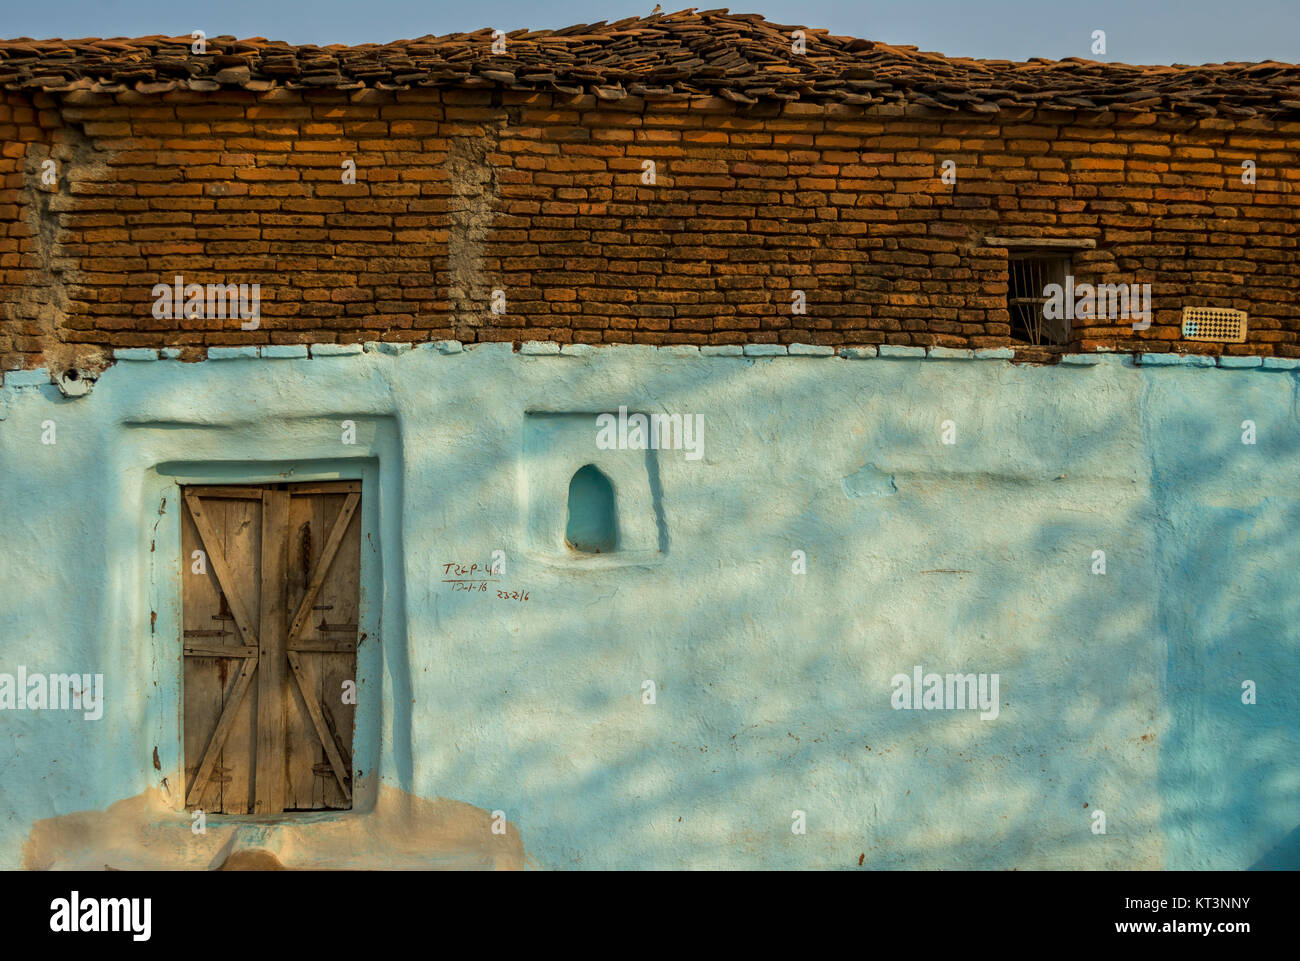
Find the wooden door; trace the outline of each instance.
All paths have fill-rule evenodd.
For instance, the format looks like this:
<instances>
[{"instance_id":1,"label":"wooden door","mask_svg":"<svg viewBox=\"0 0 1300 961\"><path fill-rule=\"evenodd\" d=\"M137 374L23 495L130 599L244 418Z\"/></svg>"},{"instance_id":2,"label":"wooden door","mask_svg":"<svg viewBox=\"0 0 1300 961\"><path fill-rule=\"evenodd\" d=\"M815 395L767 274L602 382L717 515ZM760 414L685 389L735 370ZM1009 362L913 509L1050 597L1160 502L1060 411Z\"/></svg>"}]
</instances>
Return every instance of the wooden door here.
<instances>
[{"instance_id":1,"label":"wooden door","mask_svg":"<svg viewBox=\"0 0 1300 961\"><path fill-rule=\"evenodd\" d=\"M187 807L215 813L254 814L350 808L360 593L360 482L334 482L251 486L186 486L182 498L184 740Z\"/></svg>"}]
</instances>

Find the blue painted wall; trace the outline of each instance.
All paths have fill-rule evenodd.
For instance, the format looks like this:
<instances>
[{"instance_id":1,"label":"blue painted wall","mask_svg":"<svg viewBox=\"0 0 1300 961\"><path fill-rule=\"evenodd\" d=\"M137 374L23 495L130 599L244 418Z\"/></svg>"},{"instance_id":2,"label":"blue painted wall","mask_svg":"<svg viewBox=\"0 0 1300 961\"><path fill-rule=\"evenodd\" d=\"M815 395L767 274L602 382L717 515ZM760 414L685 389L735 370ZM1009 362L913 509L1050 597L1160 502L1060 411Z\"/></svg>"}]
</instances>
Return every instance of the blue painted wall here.
<instances>
[{"instance_id":1,"label":"blue painted wall","mask_svg":"<svg viewBox=\"0 0 1300 961\"><path fill-rule=\"evenodd\" d=\"M366 485L365 615L380 643L363 650L357 765L366 784L351 823L377 817L387 791L504 812L536 867L598 867L857 867L1114 868L1300 868L1300 423L1296 369L1144 366L1114 355L1092 366L1027 367L993 359L702 356L697 350L617 346L583 354L536 357L491 344L449 354L447 347L296 359L119 362L77 400L11 375L0 397L0 671L103 672L107 699L100 722L67 711L0 711L0 867L87 862L180 863L194 840L180 802L177 481L360 476ZM938 673L998 673L1001 703L995 721L968 710L894 711L890 679L919 665ZM620 551L584 559L563 547L569 479L592 462L615 484ZM596 450L595 412L703 414L704 453ZM505 551L504 588L529 592L527 602L447 589L444 563L491 563L493 550ZM331 863L332 850L300 825L285 863ZM150 818L151 846L121 838L122 818ZM152 803L109 824L94 813L145 794ZM375 839L350 862L383 865L396 853ZM37 821L51 826L40 858L29 844ZM1258 704L1241 703L1244 680L1258 685ZM342 421L356 422L357 443L342 444ZM79 855L50 859L50 837ZM793 811L806 812L807 834L791 832ZM1255 422L1256 443L1242 444L1245 420ZM1094 812L1105 812L1107 833L1093 834ZM238 827L216 821L213 844ZM44 422L56 425L56 443L42 444Z\"/></svg>"}]
</instances>

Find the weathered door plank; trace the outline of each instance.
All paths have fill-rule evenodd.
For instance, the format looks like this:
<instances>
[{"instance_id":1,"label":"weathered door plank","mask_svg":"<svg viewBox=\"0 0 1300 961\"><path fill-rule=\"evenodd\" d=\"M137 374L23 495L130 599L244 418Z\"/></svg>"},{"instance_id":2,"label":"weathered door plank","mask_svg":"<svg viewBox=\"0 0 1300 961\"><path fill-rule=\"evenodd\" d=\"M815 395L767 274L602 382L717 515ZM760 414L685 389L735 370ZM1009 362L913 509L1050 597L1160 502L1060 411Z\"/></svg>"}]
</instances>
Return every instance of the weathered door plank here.
<instances>
[{"instance_id":1,"label":"weathered door plank","mask_svg":"<svg viewBox=\"0 0 1300 961\"><path fill-rule=\"evenodd\" d=\"M235 579L227 562L224 550L214 531L205 509L200 503L200 499L190 490L185 490L185 499L207 555L208 565L213 572L226 596L228 605L242 636L245 645L258 646L258 641L242 599L234 590Z\"/></svg>"},{"instance_id":2,"label":"weathered door plank","mask_svg":"<svg viewBox=\"0 0 1300 961\"><path fill-rule=\"evenodd\" d=\"M289 640L294 640L299 636L311 612L311 607L337 550L346 532L348 525L360 499L360 493L349 493L318 560L307 589L300 603L289 630Z\"/></svg>"},{"instance_id":3,"label":"weathered door plank","mask_svg":"<svg viewBox=\"0 0 1300 961\"><path fill-rule=\"evenodd\" d=\"M289 493L281 490L263 491L262 510L261 590L258 634L260 645L254 809L256 813L280 813L285 807L285 743L287 690L285 638L287 629L287 588L289 545Z\"/></svg>"},{"instance_id":4,"label":"weathered door plank","mask_svg":"<svg viewBox=\"0 0 1300 961\"><path fill-rule=\"evenodd\" d=\"M260 573L262 545L262 504L260 500L228 499L223 502L226 513L224 531L223 555L231 577L230 592L238 599L243 611L259 611L262 588ZM260 713L258 685L253 684L235 708L235 718L226 740L221 762L229 780L224 789L223 812L231 814L253 813L254 809L254 766ZM255 638L252 645L261 647L256 622L252 622ZM256 670L261 671L260 656ZM236 607L230 602L232 615Z\"/></svg>"},{"instance_id":5,"label":"weathered door plank","mask_svg":"<svg viewBox=\"0 0 1300 961\"><path fill-rule=\"evenodd\" d=\"M348 777L342 758L321 714L321 709L310 681L305 675L300 655L295 652L290 652L288 658L319 739L324 748L342 793L350 802L351 792L347 784Z\"/></svg>"},{"instance_id":6,"label":"weathered door plank","mask_svg":"<svg viewBox=\"0 0 1300 961\"><path fill-rule=\"evenodd\" d=\"M208 632L218 627L226 645L212 642L211 650L195 651L195 656L183 656L183 678L184 752L186 784L194 783L202 756L221 715L226 688L219 664L206 655L224 654L227 645L230 651L252 650L256 655L256 649L238 646L238 632L232 621L219 619L221 591L210 563L199 564L194 555L205 548L186 505L181 511L182 609L182 635L195 631ZM208 811L221 811L223 779L209 778L193 806ZM182 641L185 654L190 654L190 643Z\"/></svg>"},{"instance_id":7,"label":"weathered door plank","mask_svg":"<svg viewBox=\"0 0 1300 961\"><path fill-rule=\"evenodd\" d=\"M257 662L252 659L246 659L229 697L223 707L221 717L204 753L193 783L186 797L186 804L192 808L197 805L218 758L221 753L240 706L249 687L252 676L257 672Z\"/></svg>"}]
</instances>

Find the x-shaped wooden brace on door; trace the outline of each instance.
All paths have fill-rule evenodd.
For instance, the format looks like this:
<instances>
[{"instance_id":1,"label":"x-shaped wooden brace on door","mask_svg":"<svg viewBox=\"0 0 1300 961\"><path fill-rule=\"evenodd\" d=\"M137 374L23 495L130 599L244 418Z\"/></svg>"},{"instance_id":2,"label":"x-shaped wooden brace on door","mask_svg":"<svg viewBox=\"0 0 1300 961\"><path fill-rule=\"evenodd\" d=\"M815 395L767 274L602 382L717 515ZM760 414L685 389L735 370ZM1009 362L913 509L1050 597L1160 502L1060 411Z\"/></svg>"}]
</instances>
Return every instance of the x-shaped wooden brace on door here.
<instances>
[{"instance_id":1,"label":"x-shaped wooden brace on door","mask_svg":"<svg viewBox=\"0 0 1300 961\"><path fill-rule=\"evenodd\" d=\"M287 657L316 732L324 748L340 788L347 799L351 801L351 792L346 782L347 769L334 738L325 723L320 705L310 687L301 662L301 653L293 647L306 625L315 600L323 583L326 574L343 539L361 496L356 492L348 494L344 504L314 567L307 588L289 628L286 641Z\"/></svg>"}]
</instances>

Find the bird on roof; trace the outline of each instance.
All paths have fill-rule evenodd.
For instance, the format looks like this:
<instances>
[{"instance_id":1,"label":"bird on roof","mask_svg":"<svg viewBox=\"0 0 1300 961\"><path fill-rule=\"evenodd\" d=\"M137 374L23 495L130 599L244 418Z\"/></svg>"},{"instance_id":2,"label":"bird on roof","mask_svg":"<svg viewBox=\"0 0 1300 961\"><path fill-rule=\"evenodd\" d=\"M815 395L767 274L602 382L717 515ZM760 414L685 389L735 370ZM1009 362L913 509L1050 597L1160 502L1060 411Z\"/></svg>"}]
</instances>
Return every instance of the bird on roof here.
<instances>
[{"instance_id":1,"label":"bird on roof","mask_svg":"<svg viewBox=\"0 0 1300 961\"><path fill-rule=\"evenodd\" d=\"M661 5L657 3L654 8L651 12L651 16L652 15L660 13L662 9Z\"/></svg>"}]
</instances>

